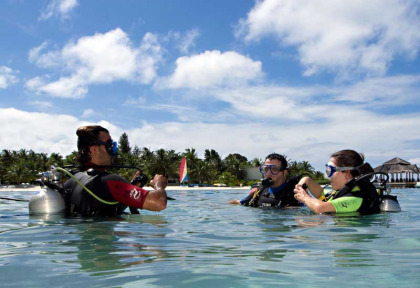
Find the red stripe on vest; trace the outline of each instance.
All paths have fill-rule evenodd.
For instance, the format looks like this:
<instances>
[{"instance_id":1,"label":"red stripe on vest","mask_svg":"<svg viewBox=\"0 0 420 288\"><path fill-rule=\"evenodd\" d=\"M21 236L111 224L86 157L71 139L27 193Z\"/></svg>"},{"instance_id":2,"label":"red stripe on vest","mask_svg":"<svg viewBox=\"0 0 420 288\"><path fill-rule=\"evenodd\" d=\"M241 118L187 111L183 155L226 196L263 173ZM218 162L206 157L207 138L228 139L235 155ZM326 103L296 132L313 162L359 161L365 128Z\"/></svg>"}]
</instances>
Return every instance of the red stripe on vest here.
<instances>
[{"instance_id":1,"label":"red stripe on vest","mask_svg":"<svg viewBox=\"0 0 420 288\"><path fill-rule=\"evenodd\" d=\"M108 186L109 190L111 194L115 200L128 206L137 208L142 209L144 203L149 191L143 189L139 187L125 182L119 181L108 180L106 182Z\"/></svg>"}]
</instances>

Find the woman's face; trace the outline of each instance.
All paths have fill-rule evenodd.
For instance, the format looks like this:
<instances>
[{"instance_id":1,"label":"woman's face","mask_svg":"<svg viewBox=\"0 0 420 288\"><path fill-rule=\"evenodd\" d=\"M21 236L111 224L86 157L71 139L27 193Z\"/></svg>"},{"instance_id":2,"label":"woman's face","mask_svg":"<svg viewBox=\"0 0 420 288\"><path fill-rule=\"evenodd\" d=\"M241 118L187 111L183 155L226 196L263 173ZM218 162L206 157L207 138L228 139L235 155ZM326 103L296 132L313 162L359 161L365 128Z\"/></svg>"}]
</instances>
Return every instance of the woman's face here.
<instances>
[{"instance_id":1,"label":"woman's face","mask_svg":"<svg viewBox=\"0 0 420 288\"><path fill-rule=\"evenodd\" d=\"M337 171L331 176L330 180L332 189L334 190L338 190L342 189L347 182L353 178L351 175L350 171ZM337 167L335 160L335 158L331 158L329 163L328 164L332 166Z\"/></svg>"}]
</instances>

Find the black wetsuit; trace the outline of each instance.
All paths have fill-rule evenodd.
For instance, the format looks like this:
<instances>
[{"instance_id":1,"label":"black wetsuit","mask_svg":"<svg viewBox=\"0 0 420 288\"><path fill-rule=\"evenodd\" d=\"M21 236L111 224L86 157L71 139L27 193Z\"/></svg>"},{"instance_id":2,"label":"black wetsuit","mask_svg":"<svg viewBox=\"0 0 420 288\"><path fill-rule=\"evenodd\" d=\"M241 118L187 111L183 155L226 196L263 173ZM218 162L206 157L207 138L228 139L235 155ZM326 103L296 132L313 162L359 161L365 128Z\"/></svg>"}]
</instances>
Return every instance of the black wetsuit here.
<instances>
[{"instance_id":1,"label":"black wetsuit","mask_svg":"<svg viewBox=\"0 0 420 288\"><path fill-rule=\"evenodd\" d=\"M337 199L343 197L358 197L363 199L361 205L357 211L361 214L369 214L381 212L379 206L381 201L377 191L374 185L367 179L358 180L356 179L352 179L341 189L335 193L332 193L328 198L327 196L326 201L333 199Z\"/></svg>"},{"instance_id":2,"label":"black wetsuit","mask_svg":"<svg viewBox=\"0 0 420 288\"><path fill-rule=\"evenodd\" d=\"M112 204L112 205L103 203L96 199L90 194L73 179L69 179L64 185L64 195L67 214L73 216L106 216L121 215L127 206L123 205L122 203ZM105 172L99 172L95 170L93 173L85 171L74 174L75 178L83 184L97 196L101 199L110 202L116 202L111 193L107 184L107 181L119 181L127 183L125 179L118 175Z\"/></svg>"},{"instance_id":3,"label":"black wetsuit","mask_svg":"<svg viewBox=\"0 0 420 288\"><path fill-rule=\"evenodd\" d=\"M300 204L294 197L294 191L295 186L301 178L301 176L294 176L282 185L279 190L274 188L271 194L268 187L260 186L256 192L250 194L245 198L240 203L246 206L259 207L280 207L278 208L293 206L300 206Z\"/></svg>"}]
</instances>

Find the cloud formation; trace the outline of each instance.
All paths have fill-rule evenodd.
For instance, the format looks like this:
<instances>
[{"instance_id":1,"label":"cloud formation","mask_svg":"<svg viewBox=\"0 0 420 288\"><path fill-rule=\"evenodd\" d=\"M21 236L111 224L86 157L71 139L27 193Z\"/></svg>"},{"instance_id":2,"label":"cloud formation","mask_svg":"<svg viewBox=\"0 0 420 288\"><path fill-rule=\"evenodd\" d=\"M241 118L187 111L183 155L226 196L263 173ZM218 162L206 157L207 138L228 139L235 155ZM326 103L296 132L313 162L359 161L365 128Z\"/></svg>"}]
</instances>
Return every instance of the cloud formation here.
<instances>
[{"instance_id":1,"label":"cloud formation","mask_svg":"<svg viewBox=\"0 0 420 288\"><path fill-rule=\"evenodd\" d=\"M257 81L263 77L262 64L260 61L254 61L248 57L240 54L234 51L223 52L216 50L211 51L206 51L197 55L181 57L177 59L174 73L166 79L161 82L157 86L163 85L163 87L175 89L183 88L194 89L200 89L213 88L223 86L234 86L246 84L252 82Z\"/></svg>"},{"instance_id":2,"label":"cloud formation","mask_svg":"<svg viewBox=\"0 0 420 288\"><path fill-rule=\"evenodd\" d=\"M12 85L13 85L19 82L19 80L16 75L17 73L10 68L5 66L0 66L0 89L5 89Z\"/></svg>"},{"instance_id":3,"label":"cloud formation","mask_svg":"<svg viewBox=\"0 0 420 288\"><path fill-rule=\"evenodd\" d=\"M266 0L257 3L255 7L249 12L246 18L240 21L237 31L237 36L249 42L256 41L268 36L274 36L282 45L297 48L301 64L305 67L304 76L310 76L325 70L347 77L352 73L356 72L371 75L384 75L395 56L415 57L419 51L420 43L420 19L418 11L418 2L409 0L374 0L370 1L358 0L349 1L333 0Z\"/></svg>"},{"instance_id":4,"label":"cloud formation","mask_svg":"<svg viewBox=\"0 0 420 288\"><path fill-rule=\"evenodd\" d=\"M40 67L57 70L59 74L68 74L55 81L50 81L50 76L36 77L27 81L26 87L40 94L46 94L54 97L69 98L82 98L88 91L88 86L92 84L104 84L122 80L148 84L156 77L157 66L161 59L162 50L153 34L147 33L143 38L139 47L134 46L126 33L119 28L104 33L98 33L92 36L86 36L79 39L74 43L69 43L60 50L45 51L49 45L45 42L29 51L29 60Z\"/></svg>"},{"instance_id":5,"label":"cloud formation","mask_svg":"<svg viewBox=\"0 0 420 288\"><path fill-rule=\"evenodd\" d=\"M78 1L76 0L52 0L48 5L46 9L41 14L39 18L39 20L46 20L52 17L57 17L63 19L65 19L69 17L69 15L74 8L78 6Z\"/></svg>"}]
</instances>

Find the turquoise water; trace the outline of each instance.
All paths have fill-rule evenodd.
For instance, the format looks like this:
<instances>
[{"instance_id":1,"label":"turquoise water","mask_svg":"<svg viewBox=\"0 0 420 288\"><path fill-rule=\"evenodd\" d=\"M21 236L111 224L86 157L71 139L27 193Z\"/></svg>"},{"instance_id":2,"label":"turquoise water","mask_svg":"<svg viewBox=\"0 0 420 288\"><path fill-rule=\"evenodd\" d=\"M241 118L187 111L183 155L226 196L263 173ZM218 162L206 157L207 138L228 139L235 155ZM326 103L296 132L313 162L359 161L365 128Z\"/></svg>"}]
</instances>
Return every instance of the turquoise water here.
<instances>
[{"instance_id":1,"label":"turquoise water","mask_svg":"<svg viewBox=\"0 0 420 288\"><path fill-rule=\"evenodd\" d=\"M177 199L168 203L168 208L159 213L145 211L140 215L125 215L121 218L107 219L66 219L58 217L38 218L28 215L27 202L0 200L0 282L2 287L269 287L274 286L297 287L323 287L328 284L344 287L420 287L420 189L393 190L393 194L398 196L403 212L363 216L349 215L345 216L313 215L304 208L277 211L256 209L226 204L227 200L242 198L248 191L236 189L228 190L200 191L186 187L185 191L168 191L168 195ZM0 196L29 199L33 192L0 192Z\"/></svg>"}]
</instances>

